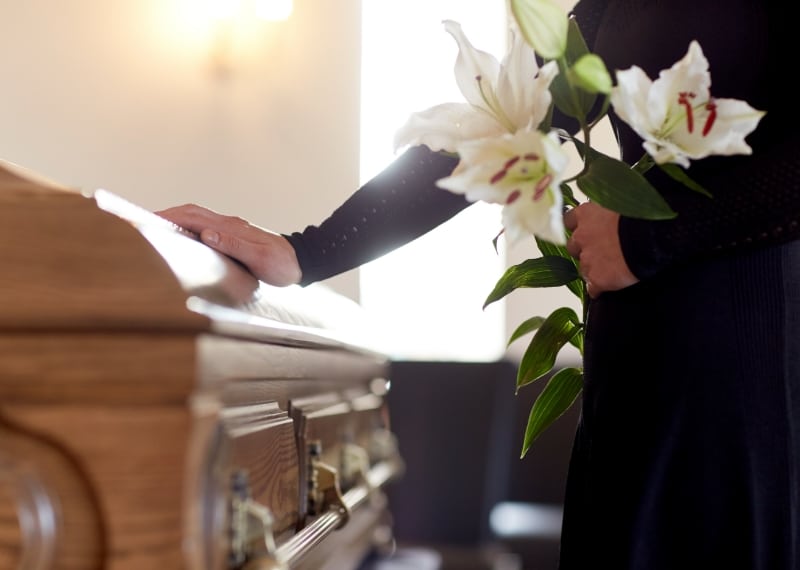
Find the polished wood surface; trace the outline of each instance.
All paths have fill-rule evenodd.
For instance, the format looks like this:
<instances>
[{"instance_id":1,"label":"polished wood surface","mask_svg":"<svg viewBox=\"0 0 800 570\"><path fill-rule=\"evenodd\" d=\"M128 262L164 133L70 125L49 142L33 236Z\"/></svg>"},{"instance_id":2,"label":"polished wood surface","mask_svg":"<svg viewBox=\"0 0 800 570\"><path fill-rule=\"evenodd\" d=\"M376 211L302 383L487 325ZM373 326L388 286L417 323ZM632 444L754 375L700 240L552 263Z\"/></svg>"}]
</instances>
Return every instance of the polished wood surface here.
<instances>
[{"instance_id":1,"label":"polished wood surface","mask_svg":"<svg viewBox=\"0 0 800 570\"><path fill-rule=\"evenodd\" d=\"M380 486L402 471L402 463L386 437L390 427L384 399L388 360L359 337L359 312L354 304L321 288L276 290L258 282L238 265L162 219L102 190L87 194L61 186L18 167L0 162L0 264L5 272L0 284L0 569L114 569L180 568L210 570L272 564L276 568L324 568L331 559L347 570L372 547L375 531L390 519L380 489L373 489L367 474L389 473ZM332 477L337 485L314 490L320 512L309 512L309 488ZM327 499L339 497L353 501L353 511ZM308 454L311 441L326 463ZM348 477L339 490L339 472L347 472Z\"/></svg>"},{"instance_id":2,"label":"polished wood surface","mask_svg":"<svg viewBox=\"0 0 800 570\"><path fill-rule=\"evenodd\" d=\"M3 238L0 242L0 261L3 267L3 277L0 289L0 329L37 328L51 330L59 328L94 330L101 328L198 328L204 326L203 319L185 309L185 294L166 263L133 226L98 208L93 200L75 191L53 185L37 185L0 166L0 226Z\"/></svg>"}]
</instances>

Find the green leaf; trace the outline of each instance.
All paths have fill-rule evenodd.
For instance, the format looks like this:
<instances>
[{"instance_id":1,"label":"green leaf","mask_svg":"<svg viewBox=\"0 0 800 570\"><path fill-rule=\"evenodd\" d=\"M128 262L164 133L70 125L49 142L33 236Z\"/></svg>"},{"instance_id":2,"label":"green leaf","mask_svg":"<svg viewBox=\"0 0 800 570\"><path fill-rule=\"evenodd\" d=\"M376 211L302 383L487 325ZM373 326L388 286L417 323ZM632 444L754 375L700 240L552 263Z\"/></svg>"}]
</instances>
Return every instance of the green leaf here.
<instances>
[{"instance_id":1,"label":"green leaf","mask_svg":"<svg viewBox=\"0 0 800 570\"><path fill-rule=\"evenodd\" d=\"M576 272L580 277L578 261L568 253L565 246L561 246L540 238L536 237L536 243L541 253L546 256L559 256L571 261L575 267ZM585 286L582 278L571 281L566 284L567 288L581 300L583 304L585 297Z\"/></svg>"},{"instance_id":2,"label":"green leaf","mask_svg":"<svg viewBox=\"0 0 800 570\"><path fill-rule=\"evenodd\" d=\"M567 252L566 247L549 241L536 236L535 239L537 246L541 253L545 256L557 256L572 260L575 259Z\"/></svg>"},{"instance_id":3,"label":"green leaf","mask_svg":"<svg viewBox=\"0 0 800 570\"><path fill-rule=\"evenodd\" d=\"M519 325L512 334L508 341L507 346L510 346L512 343L526 334L539 328L545 320L543 317L535 316L528 319Z\"/></svg>"},{"instance_id":4,"label":"green leaf","mask_svg":"<svg viewBox=\"0 0 800 570\"><path fill-rule=\"evenodd\" d=\"M585 118L594 106L596 99L595 94L582 89L574 89L569 81L569 70L560 65L560 72L552 81L550 89L554 104L562 113L580 120ZM568 27L567 44L565 55L566 66L571 66L584 56L590 53L575 19L570 19Z\"/></svg>"},{"instance_id":5,"label":"green leaf","mask_svg":"<svg viewBox=\"0 0 800 570\"><path fill-rule=\"evenodd\" d=\"M587 171L577 179L577 185L588 198L609 209L629 217L655 220L675 218L676 214L653 186L640 174L621 161L605 155L576 141L586 153Z\"/></svg>"},{"instance_id":6,"label":"green leaf","mask_svg":"<svg viewBox=\"0 0 800 570\"><path fill-rule=\"evenodd\" d=\"M577 399L583 388L583 374L581 370L576 368L565 368L553 375L535 401L530 412L524 438L521 454L521 459L525 456L533 443L551 424L568 410Z\"/></svg>"},{"instance_id":7,"label":"green leaf","mask_svg":"<svg viewBox=\"0 0 800 570\"><path fill-rule=\"evenodd\" d=\"M584 330L585 329L581 328L576 331L576 333L569 339L569 343L579 350L580 354L583 355L584 334Z\"/></svg>"},{"instance_id":8,"label":"green leaf","mask_svg":"<svg viewBox=\"0 0 800 570\"><path fill-rule=\"evenodd\" d=\"M686 172L682 168L675 164L668 164L658 165L662 170L675 180L682 183L688 188L699 193L711 198L712 194L705 188L690 178Z\"/></svg>"},{"instance_id":9,"label":"green leaf","mask_svg":"<svg viewBox=\"0 0 800 570\"><path fill-rule=\"evenodd\" d=\"M522 387L540 378L549 372L555 363L556 356L563 346L567 343L577 334L582 334L582 326L574 310L568 307L561 307L552 312L541 325L533 337L521 360L518 370L516 384L517 391Z\"/></svg>"},{"instance_id":10,"label":"green leaf","mask_svg":"<svg viewBox=\"0 0 800 570\"><path fill-rule=\"evenodd\" d=\"M527 260L517 265L508 268L498 281L493 290L484 303L483 308L507 295L514 290L524 287L537 288L562 286L580 277L574 264L568 260L557 256L546 256L541 258Z\"/></svg>"},{"instance_id":11,"label":"green leaf","mask_svg":"<svg viewBox=\"0 0 800 570\"><path fill-rule=\"evenodd\" d=\"M580 29L575 18L569 18L568 22L567 37L567 45L565 55L566 60L569 64L573 64L582 57L590 52Z\"/></svg>"},{"instance_id":12,"label":"green leaf","mask_svg":"<svg viewBox=\"0 0 800 570\"><path fill-rule=\"evenodd\" d=\"M505 230L501 230L493 239L492 242L495 252L499 254L498 244L499 238L503 235L504 231Z\"/></svg>"},{"instance_id":13,"label":"green leaf","mask_svg":"<svg viewBox=\"0 0 800 570\"><path fill-rule=\"evenodd\" d=\"M574 195L571 187L565 183L561 183L560 187L564 200L565 205L570 206L574 206L578 205L578 202Z\"/></svg>"}]
</instances>

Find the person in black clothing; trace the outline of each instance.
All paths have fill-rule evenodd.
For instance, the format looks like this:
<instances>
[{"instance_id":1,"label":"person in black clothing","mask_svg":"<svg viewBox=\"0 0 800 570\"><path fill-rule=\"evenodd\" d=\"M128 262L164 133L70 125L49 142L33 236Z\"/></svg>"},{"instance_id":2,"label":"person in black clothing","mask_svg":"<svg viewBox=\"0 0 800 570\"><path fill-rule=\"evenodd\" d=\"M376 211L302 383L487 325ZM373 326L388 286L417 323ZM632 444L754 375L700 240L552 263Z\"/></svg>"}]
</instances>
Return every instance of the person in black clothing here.
<instances>
[{"instance_id":1,"label":"person in black clothing","mask_svg":"<svg viewBox=\"0 0 800 570\"><path fill-rule=\"evenodd\" d=\"M770 0L580 0L573 12L591 50L602 57L610 70L639 66L652 78L681 58L692 39L699 41L710 64L713 94L742 100L768 112L748 141L753 155L711 157L693 163L688 174L711 192L713 199L686 190L655 167L646 175L679 215L671 220L653 221L625 218L588 201L565 214L565 226L573 232L567 249L578 258L591 295L585 340L583 400L567 481L560 561L561 570L607 567L617 570L708 569L797 570L800 566L800 162L800 131L794 93L786 82L785 55L795 53L788 17ZM162 210L161 215L201 235L204 242L239 259L264 281L275 285L310 284L356 267L422 235L469 205L463 197L437 188L434 182L450 173L458 161L420 146L407 150L322 222L290 235L276 234L192 204ZM642 156L641 139L611 112L610 118L624 159L629 163Z\"/></svg>"}]
</instances>

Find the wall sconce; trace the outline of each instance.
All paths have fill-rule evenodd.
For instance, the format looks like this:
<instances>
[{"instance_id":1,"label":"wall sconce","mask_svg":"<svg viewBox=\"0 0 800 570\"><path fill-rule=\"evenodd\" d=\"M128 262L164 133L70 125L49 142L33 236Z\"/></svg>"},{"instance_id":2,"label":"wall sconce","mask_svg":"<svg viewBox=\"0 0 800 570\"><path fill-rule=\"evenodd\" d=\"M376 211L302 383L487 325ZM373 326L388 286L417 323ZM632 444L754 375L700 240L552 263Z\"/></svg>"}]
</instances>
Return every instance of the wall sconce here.
<instances>
[{"instance_id":1,"label":"wall sconce","mask_svg":"<svg viewBox=\"0 0 800 570\"><path fill-rule=\"evenodd\" d=\"M293 4L292 0L252 0L248 1L238 0L208 0L208 9L211 16L218 20L233 20L241 18L253 17L267 21L283 21L288 19L291 15Z\"/></svg>"},{"instance_id":2,"label":"wall sconce","mask_svg":"<svg viewBox=\"0 0 800 570\"><path fill-rule=\"evenodd\" d=\"M293 7L293 0L206 0L208 13L213 21L215 29L212 51L212 61L216 73L222 76L227 75L231 70L233 61L244 55L243 51L251 51L251 45L255 43L260 34L264 33L264 24L280 22L290 19Z\"/></svg>"},{"instance_id":3,"label":"wall sconce","mask_svg":"<svg viewBox=\"0 0 800 570\"><path fill-rule=\"evenodd\" d=\"M269 21L284 21L288 19L292 11L292 0L255 0L255 14L258 18Z\"/></svg>"}]
</instances>

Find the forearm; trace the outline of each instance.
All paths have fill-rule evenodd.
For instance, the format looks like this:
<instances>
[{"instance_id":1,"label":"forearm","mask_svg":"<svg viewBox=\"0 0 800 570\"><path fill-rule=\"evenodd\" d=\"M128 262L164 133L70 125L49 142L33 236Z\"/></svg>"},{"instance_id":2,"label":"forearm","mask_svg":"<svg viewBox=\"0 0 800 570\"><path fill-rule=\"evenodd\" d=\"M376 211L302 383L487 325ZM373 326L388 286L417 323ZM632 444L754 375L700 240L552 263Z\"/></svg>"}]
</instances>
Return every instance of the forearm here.
<instances>
[{"instance_id":1,"label":"forearm","mask_svg":"<svg viewBox=\"0 0 800 570\"><path fill-rule=\"evenodd\" d=\"M783 243L800 238L800 137L793 133L781 141L760 149L752 156L734 160L724 157L717 158L706 170L716 170L707 187L714 197L708 198L684 188L676 192L670 203L679 215L673 220L654 222L621 218L619 226L620 238L626 260L635 274L641 279L654 275L666 267L688 260L729 252L741 251ZM735 163L729 169L727 160Z\"/></svg>"},{"instance_id":2,"label":"forearm","mask_svg":"<svg viewBox=\"0 0 800 570\"><path fill-rule=\"evenodd\" d=\"M462 210L469 204L463 196L438 188L435 181L450 174L457 163L456 158L432 152L425 147L415 147L407 151L357 191L318 226L308 226L303 231L284 236L294 248L302 273L302 285L322 280L359 266L421 236Z\"/></svg>"}]
</instances>

